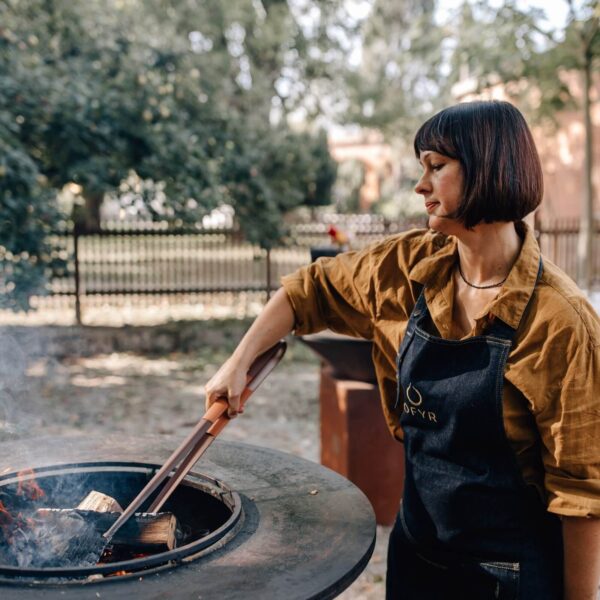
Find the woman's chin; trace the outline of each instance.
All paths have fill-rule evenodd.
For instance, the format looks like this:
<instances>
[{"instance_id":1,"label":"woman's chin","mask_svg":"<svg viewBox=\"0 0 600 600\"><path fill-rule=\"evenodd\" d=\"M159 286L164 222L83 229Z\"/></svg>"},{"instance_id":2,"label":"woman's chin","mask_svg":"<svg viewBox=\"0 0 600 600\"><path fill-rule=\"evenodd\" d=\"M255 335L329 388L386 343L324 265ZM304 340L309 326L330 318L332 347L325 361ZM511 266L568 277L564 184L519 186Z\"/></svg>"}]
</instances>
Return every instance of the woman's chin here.
<instances>
[{"instance_id":1,"label":"woman's chin","mask_svg":"<svg viewBox=\"0 0 600 600\"><path fill-rule=\"evenodd\" d=\"M428 220L428 227L433 231L447 235L459 236L466 231L463 225L455 219L446 217L442 217L431 214Z\"/></svg>"},{"instance_id":2,"label":"woman's chin","mask_svg":"<svg viewBox=\"0 0 600 600\"><path fill-rule=\"evenodd\" d=\"M452 219L441 217L434 214L430 214L428 220L428 227L433 230L437 232L449 234L456 228L456 222Z\"/></svg>"}]
</instances>

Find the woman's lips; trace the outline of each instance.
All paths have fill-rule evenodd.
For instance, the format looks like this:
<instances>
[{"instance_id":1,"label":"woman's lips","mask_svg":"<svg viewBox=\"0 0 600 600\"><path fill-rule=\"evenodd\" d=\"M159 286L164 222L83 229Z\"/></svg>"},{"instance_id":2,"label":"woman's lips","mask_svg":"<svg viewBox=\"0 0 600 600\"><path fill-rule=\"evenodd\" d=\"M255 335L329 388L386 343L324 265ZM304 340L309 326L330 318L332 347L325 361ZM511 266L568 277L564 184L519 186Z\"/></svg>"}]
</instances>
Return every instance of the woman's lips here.
<instances>
[{"instance_id":1,"label":"woman's lips","mask_svg":"<svg viewBox=\"0 0 600 600\"><path fill-rule=\"evenodd\" d=\"M435 202L431 201L433 202L425 202L425 207L427 212L430 213L439 203L440 202Z\"/></svg>"}]
</instances>

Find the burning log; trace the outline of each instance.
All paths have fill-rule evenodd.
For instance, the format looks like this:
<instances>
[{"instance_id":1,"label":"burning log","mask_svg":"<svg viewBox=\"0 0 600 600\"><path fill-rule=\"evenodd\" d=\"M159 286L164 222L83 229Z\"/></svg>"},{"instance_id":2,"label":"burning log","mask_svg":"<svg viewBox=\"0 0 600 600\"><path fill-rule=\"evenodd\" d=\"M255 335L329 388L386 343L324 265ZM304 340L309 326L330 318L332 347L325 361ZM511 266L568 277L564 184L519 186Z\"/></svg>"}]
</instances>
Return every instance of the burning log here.
<instances>
[{"instance_id":1,"label":"burning log","mask_svg":"<svg viewBox=\"0 0 600 600\"><path fill-rule=\"evenodd\" d=\"M9 512L0 501L0 562L25 568L30 567L46 568L53 567L93 566L99 562L111 562L128 559L140 554L153 554L174 549L177 543L177 519L172 513L138 513L132 516L108 545L103 535L115 522L123 510L115 499L94 490L82 500L76 508L40 508L26 512Z\"/></svg>"},{"instance_id":2,"label":"burning log","mask_svg":"<svg viewBox=\"0 0 600 600\"><path fill-rule=\"evenodd\" d=\"M171 550L176 546L177 518L171 513L138 513L133 516L117 533L110 543L114 547L126 547L131 553L154 553ZM119 513L82 510L78 509L38 509L34 515L34 520L38 523L57 530L64 529L66 537L82 537L82 520L89 528L91 533L83 535L82 544L98 536L98 541L103 547L107 542L102 536L118 518ZM66 532L73 532L67 536Z\"/></svg>"},{"instance_id":3,"label":"burning log","mask_svg":"<svg viewBox=\"0 0 600 600\"><path fill-rule=\"evenodd\" d=\"M156 553L173 549L177 542L177 518L171 513L138 513L132 516L118 532L111 541L112 547L121 551L126 550L133 553ZM67 529L72 529L78 520L82 519L92 528L93 534L84 536L89 543L90 539L107 531L123 511L116 499L96 491L91 491L75 509L65 509L45 508L39 509L34 513L34 518L44 519L47 524L58 527L63 526Z\"/></svg>"}]
</instances>

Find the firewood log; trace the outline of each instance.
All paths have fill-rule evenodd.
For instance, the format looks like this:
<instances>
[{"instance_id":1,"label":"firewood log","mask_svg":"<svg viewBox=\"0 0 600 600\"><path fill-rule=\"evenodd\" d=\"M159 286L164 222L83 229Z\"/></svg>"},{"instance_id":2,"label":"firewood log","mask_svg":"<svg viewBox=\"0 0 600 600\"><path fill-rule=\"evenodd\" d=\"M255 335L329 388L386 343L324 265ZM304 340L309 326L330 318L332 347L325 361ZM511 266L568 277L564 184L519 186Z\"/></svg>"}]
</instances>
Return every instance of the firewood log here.
<instances>
[{"instance_id":1,"label":"firewood log","mask_svg":"<svg viewBox=\"0 0 600 600\"><path fill-rule=\"evenodd\" d=\"M75 507L80 510L84 510L102 512L111 512L122 513L123 509L117 501L117 500L106 494L93 490Z\"/></svg>"},{"instance_id":2,"label":"firewood log","mask_svg":"<svg viewBox=\"0 0 600 600\"><path fill-rule=\"evenodd\" d=\"M176 545L177 520L173 513L137 513L120 529L112 540L112 546L128 546L130 550L141 552L155 552L172 550ZM106 494L93 490L78 504L77 509L105 513L111 513L111 519L115 520L114 513L122 514L123 510L117 500ZM103 526L103 520L97 519L98 527ZM112 525L111 521L102 533Z\"/></svg>"},{"instance_id":3,"label":"firewood log","mask_svg":"<svg viewBox=\"0 0 600 600\"><path fill-rule=\"evenodd\" d=\"M111 540L112 546L127 546L132 552L149 553L155 553L173 549L176 545L177 518L171 513L135 513L119 530ZM53 527L60 527L61 523L68 529L71 519L79 518L92 526L95 531L101 535L118 519L119 513L102 513L95 511L84 511L77 509L51 509L44 508L36 510L33 518Z\"/></svg>"},{"instance_id":4,"label":"firewood log","mask_svg":"<svg viewBox=\"0 0 600 600\"><path fill-rule=\"evenodd\" d=\"M127 547L128 551L135 553L156 553L173 549L176 545L177 519L172 513L135 513L118 531L111 541L113 547ZM73 527L74 523L82 520L91 526L92 530L101 535L110 528L123 510L115 499L111 497L96 491L91 491L74 509L66 508L42 508L35 511L34 519L41 519L54 528L59 528L63 526L68 529Z\"/></svg>"}]
</instances>

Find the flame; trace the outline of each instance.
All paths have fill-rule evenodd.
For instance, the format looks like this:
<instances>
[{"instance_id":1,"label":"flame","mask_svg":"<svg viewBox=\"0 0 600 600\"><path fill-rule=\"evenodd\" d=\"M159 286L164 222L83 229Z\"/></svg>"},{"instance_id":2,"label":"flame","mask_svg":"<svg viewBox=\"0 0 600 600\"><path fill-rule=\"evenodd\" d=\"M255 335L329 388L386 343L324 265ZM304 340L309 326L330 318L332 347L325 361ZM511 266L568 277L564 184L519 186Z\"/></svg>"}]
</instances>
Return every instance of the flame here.
<instances>
[{"instance_id":1,"label":"flame","mask_svg":"<svg viewBox=\"0 0 600 600\"><path fill-rule=\"evenodd\" d=\"M13 516L10 513L6 508L4 504L0 500L0 528L4 529L12 524L14 520Z\"/></svg>"},{"instance_id":2,"label":"flame","mask_svg":"<svg viewBox=\"0 0 600 600\"><path fill-rule=\"evenodd\" d=\"M23 550L22 545L28 541L38 525L36 521L31 515L29 509L23 512L15 510L11 513L4 503L0 500L0 541L9 546L17 547L20 554ZM35 480L32 469L26 469L18 473L18 479L16 495L24 498L29 501L36 501L46 496Z\"/></svg>"},{"instance_id":3,"label":"flame","mask_svg":"<svg viewBox=\"0 0 600 600\"><path fill-rule=\"evenodd\" d=\"M6 543L11 544L13 543L15 532L20 530L23 531L27 529L30 525L30 519L24 518L21 512L19 512L14 516L6 507L1 500L0 502L0 532Z\"/></svg>"},{"instance_id":4,"label":"flame","mask_svg":"<svg viewBox=\"0 0 600 600\"><path fill-rule=\"evenodd\" d=\"M19 483L18 481L17 494L19 496L25 496L28 500L36 501L46 496L43 490L42 490L33 476L33 469L26 469L18 472Z\"/></svg>"}]
</instances>

